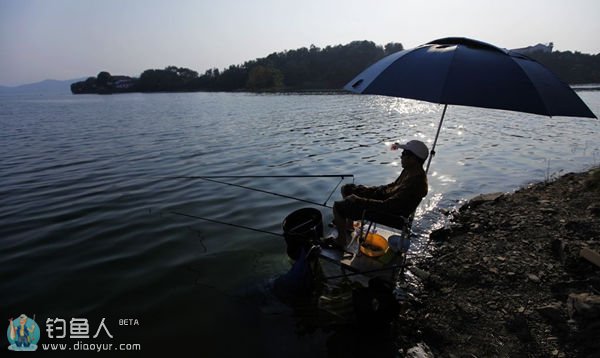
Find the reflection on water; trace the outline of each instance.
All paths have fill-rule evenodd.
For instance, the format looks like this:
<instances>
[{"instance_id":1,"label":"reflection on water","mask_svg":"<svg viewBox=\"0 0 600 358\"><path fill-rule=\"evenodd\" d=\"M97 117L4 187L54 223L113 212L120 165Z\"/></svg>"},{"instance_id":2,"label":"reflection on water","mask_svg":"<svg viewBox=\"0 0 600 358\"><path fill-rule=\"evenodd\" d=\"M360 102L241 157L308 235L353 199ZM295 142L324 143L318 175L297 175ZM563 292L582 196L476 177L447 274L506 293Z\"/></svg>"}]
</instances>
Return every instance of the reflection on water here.
<instances>
[{"instance_id":1,"label":"reflection on water","mask_svg":"<svg viewBox=\"0 0 600 358\"><path fill-rule=\"evenodd\" d=\"M389 151L389 143L417 138L432 144L442 107L438 105L376 96L322 95L191 94L131 94L114 96L0 97L0 199L0 238L2 242L0 261L3 273L1 306L7 317L33 312L39 317L74 317L139 318L143 324L139 332L114 327L117 337L145 338L148 344L173 332L165 322L179 322L187 337L203 342L206 353L274 353L273 336L283 337L277 345L300 347L298 352L322 352L325 342L313 334L298 335L290 312L279 308L259 287L290 267L280 238L169 214L174 210L278 233L284 216L306 204L279 197L199 180L174 178L197 175L260 175L355 174L343 181L371 185L387 183L399 176L398 151ZM484 192L511 191L531 182L543 180L560 171L579 171L600 162L597 120L544 117L526 114L449 106L429 175L430 191L417 212L414 226L416 237L411 253L416 256L423 254L431 228L442 225L445 219L437 209L454 207L461 200ZM339 182L338 178L227 178L232 183L323 203ZM600 92L579 93L597 115L600 111ZM332 218L329 209L320 206L327 222ZM327 204L339 198L337 191Z\"/></svg>"}]
</instances>

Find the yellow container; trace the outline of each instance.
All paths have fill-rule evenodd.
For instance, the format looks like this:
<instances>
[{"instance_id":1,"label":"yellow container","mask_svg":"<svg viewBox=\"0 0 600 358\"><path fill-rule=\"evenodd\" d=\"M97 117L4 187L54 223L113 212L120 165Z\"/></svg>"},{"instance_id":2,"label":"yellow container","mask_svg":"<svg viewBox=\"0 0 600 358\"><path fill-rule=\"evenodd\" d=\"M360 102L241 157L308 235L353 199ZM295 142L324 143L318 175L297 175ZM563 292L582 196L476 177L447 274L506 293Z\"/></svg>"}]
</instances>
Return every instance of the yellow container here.
<instances>
[{"instance_id":1,"label":"yellow container","mask_svg":"<svg viewBox=\"0 0 600 358\"><path fill-rule=\"evenodd\" d=\"M387 240L382 236L378 234L374 233L369 233L366 238L366 239L360 246L360 251L367 256L372 257L379 257L385 254L389 247Z\"/></svg>"}]
</instances>

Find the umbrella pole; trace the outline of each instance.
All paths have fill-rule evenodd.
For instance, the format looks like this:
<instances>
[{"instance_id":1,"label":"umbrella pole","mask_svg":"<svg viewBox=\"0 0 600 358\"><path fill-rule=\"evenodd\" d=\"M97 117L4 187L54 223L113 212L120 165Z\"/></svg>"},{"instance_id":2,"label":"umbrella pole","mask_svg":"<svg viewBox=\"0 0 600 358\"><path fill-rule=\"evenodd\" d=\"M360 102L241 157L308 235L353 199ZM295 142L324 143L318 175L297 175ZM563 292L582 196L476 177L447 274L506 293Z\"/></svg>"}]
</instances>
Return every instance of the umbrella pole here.
<instances>
[{"instance_id":1,"label":"umbrella pole","mask_svg":"<svg viewBox=\"0 0 600 358\"><path fill-rule=\"evenodd\" d=\"M445 103L442 115L440 120L435 138L431 149L430 154L426 168L425 174L426 173L427 174L433 157L435 154L435 146L436 146L439 135L442 125L444 117L446 112L447 106Z\"/></svg>"}]
</instances>

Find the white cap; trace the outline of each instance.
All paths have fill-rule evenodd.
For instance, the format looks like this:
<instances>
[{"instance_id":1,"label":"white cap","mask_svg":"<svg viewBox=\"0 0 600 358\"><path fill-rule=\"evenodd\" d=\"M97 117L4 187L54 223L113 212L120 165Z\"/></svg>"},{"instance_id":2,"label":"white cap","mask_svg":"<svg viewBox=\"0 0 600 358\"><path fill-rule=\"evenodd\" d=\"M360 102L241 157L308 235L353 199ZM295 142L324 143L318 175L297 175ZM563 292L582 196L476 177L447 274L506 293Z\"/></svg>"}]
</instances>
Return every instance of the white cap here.
<instances>
[{"instance_id":1,"label":"white cap","mask_svg":"<svg viewBox=\"0 0 600 358\"><path fill-rule=\"evenodd\" d=\"M429 152L428 147L422 142L418 140L412 140L404 144L398 145L398 147L411 152L418 157L424 161L427 159Z\"/></svg>"}]
</instances>

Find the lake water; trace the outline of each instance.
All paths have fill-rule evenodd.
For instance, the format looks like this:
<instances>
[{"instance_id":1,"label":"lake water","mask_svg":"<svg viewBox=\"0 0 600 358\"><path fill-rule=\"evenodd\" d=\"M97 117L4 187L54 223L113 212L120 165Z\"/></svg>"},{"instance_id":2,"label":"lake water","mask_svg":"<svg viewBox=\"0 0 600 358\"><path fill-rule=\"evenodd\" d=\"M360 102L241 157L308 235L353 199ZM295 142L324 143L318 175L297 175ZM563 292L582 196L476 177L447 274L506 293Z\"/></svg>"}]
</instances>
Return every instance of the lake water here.
<instances>
[{"instance_id":1,"label":"lake water","mask_svg":"<svg viewBox=\"0 0 600 358\"><path fill-rule=\"evenodd\" d=\"M35 318L43 330L46 319L88 318L91 337L104 317L114 343L141 343L145 353L162 346L180 352L191 351L208 356L278 356L289 350L297 354L320 355L327 353L326 332L299 335L294 315L273 299L264 285L290 267L282 238L171 214L175 211L281 233L281 222L289 213L308 204L288 199L195 179L178 179L173 177L207 175L286 175L353 174L355 183L374 185L392 181L400 174L399 151L390 151L389 143L417 138L431 144L442 109L440 105L376 96L330 95L271 95L208 93L165 94L0 96L0 268L0 309L5 319L24 313ZM560 173L583 170L600 163L599 121L594 119L552 118L511 112L449 106L430 172L430 191L417 212L414 228L417 236L411 253L424 256L428 233L445 222L438 209L451 209L464 200L481 193L515 190L530 183L550 179ZM228 182L323 203L340 181L336 178L229 178ZM596 115L600 115L600 91L578 93ZM118 319L138 319L139 326L121 326ZM328 209L321 208L327 222L332 218ZM42 333L44 343L57 343ZM338 189L328 204L339 198Z\"/></svg>"}]
</instances>

